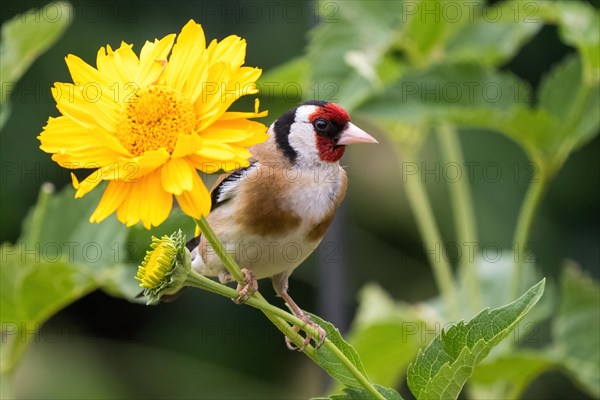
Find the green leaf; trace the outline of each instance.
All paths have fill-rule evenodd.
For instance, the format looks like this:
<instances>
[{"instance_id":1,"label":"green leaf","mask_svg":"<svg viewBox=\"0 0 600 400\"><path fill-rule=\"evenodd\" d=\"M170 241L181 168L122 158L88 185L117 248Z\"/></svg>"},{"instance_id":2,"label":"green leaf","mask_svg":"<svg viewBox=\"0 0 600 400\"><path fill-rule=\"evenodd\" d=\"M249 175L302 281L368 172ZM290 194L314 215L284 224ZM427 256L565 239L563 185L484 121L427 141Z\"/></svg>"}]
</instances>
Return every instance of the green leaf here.
<instances>
[{"instance_id":1,"label":"green leaf","mask_svg":"<svg viewBox=\"0 0 600 400\"><path fill-rule=\"evenodd\" d=\"M427 345L434 337L434 321L428 324L435 312L425 305L411 306L407 304L397 303L379 286L375 284L369 284L360 290L359 301L359 308L351 330L348 336L350 342L361 356L362 362L372 380L386 386L394 387L399 385L409 363L413 361L419 349Z\"/></svg>"},{"instance_id":2,"label":"green leaf","mask_svg":"<svg viewBox=\"0 0 600 400\"><path fill-rule=\"evenodd\" d=\"M564 42L577 48L583 60L584 80L588 85L598 85L600 82L600 53L598 49L600 45L600 13L590 4L586 2L574 1L547 1L537 0L529 3L537 8L536 15L539 15L546 23L553 23L558 25L561 38Z\"/></svg>"},{"instance_id":3,"label":"green leaf","mask_svg":"<svg viewBox=\"0 0 600 400\"><path fill-rule=\"evenodd\" d=\"M49 193L47 199L44 199L43 211L37 206L27 218L24 223L21 243L27 248L35 249L46 259L59 259L72 264L81 264L90 265L94 274L101 274L103 269L127 262L137 262L128 258L127 253L127 228L113 216L108 218L100 224L89 223L89 219L97 205L103 192L103 184L98 188L79 199L74 199L74 191L73 187L67 187L58 193Z\"/></svg>"},{"instance_id":4,"label":"green leaf","mask_svg":"<svg viewBox=\"0 0 600 400\"><path fill-rule=\"evenodd\" d=\"M381 130L406 143L418 143L411 131L427 132L429 126L442 122L449 122L463 128L481 128L494 130L503 133L518 143L538 166L544 169L544 174L550 176L558 171L571 152L593 139L598 133L600 126L600 86L589 87L582 82L578 57L569 57L541 84L539 108L531 108L530 103L531 94L528 85L511 74L498 72L486 67L470 64L440 65L406 74L399 80L357 110L359 118L366 119Z\"/></svg>"},{"instance_id":5,"label":"green leaf","mask_svg":"<svg viewBox=\"0 0 600 400\"><path fill-rule=\"evenodd\" d=\"M388 132L393 138L409 144L420 144L417 134L425 135L430 125L445 121L454 123L461 127L480 127L494 129L504 132L506 121L515 121L515 128L519 128L516 114L522 109L529 110L526 104L531 96L528 86L511 74L498 72L491 68L472 64L454 64L450 65L436 65L423 70L416 70L406 74L394 84L388 86L382 93L375 96L357 110L358 117L367 120L384 132Z\"/></svg>"},{"instance_id":6,"label":"green leaf","mask_svg":"<svg viewBox=\"0 0 600 400\"><path fill-rule=\"evenodd\" d=\"M69 264L60 260L52 261L46 260L37 252L23 252L23 245L15 246L6 244L1 247L0 252L2 260L0 271L1 280L0 299L2 306L0 313L0 322L2 326L2 343L1 372L12 370L29 341L35 337L35 333L42 323L52 315L72 302L90 292L96 288L96 282L89 269Z\"/></svg>"},{"instance_id":7,"label":"green leaf","mask_svg":"<svg viewBox=\"0 0 600 400\"><path fill-rule=\"evenodd\" d=\"M82 198L75 199L73 187L65 187L60 193L53 193L52 185L45 184L42 188L40 199L24 221L21 246L29 251L38 252L42 258L52 261L60 260L70 264L88 267L102 289L111 295L138 302L136 297L140 290L139 283L134 279L136 268L144 257L152 236L168 235L181 227L191 238L195 226L193 220L178 209L173 210L168 219L158 227L148 230L139 225L128 228L117 220L114 214L98 224L89 222L89 218L97 206L103 192L104 184L100 184L98 188Z\"/></svg>"},{"instance_id":8,"label":"green leaf","mask_svg":"<svg viewBox=\"0 0 600 400\"><path fill-rule=\"evenodd\" d=\"M348 368L343 364L339 362L339 358L330 350L327 347L323 346L314 353L313 360L325 370L334 378L343 384L350 387L362 387L362 384L356 379ZM338 329L332 324L311 313L311 318L325 330L327 334L327 338L343 353L357 370L365 376L367 376L359 356L353 347L343 339Z\"/></svg>"},{"instance_id":9,"label":"green leaf","mask_svg":"<svg viewBox=\"0 0 600 400\"><path fill-rule=\"evenodd\" d=\"M322 95L321 100L336 101L350 111L358 104L381 86L377 71L381 59L393 43L395 33L400 24L401 2L359 0L357 1L319 2L319 14L324 17L318 26L310 32L310 41L307 51L307 55L310 67L310 81Z\"/></svg>"},{"instance_id":10,"label":"green leaf","mask_svg":"<svg viewBox=\"0 0 600 400\"><path fill-rule=\"evenodd\" d=\"M490 308L498 308L510 302L510 284L515 265L515 260L520 259L513 249L503 248L497 258L492 259L474 255L474 272L481 289L483 304ZM532 338L526 336L531 326L552 316L557 306L556 291L555 285L551 281L545 283L544 295L535 306L522 320L520 324L525 324L519 335L515 335L515 341L527 341ZM535 264L533 254L521 255L523 260L521 280L518 291L525 291L536 283L542 278ZM469 298L466 288L460 285L458 291L461 308L469 310Z\"/></svg>"},{"instance_id":11,"label":"green leaf","mask_svg":"<svg viewBox=\"0 0 600 400\"><path fill-rule=\"evenodd\" d=\"M309 62L306 57L298 57L267 71L261 75L259 82L262 88L261 93L263 95L269 96L273 95L275 96L284 94L276 88L278 88L293 84L297 84L304 90L308 90L308 68L310 67ZM269 92L265 93L266 89L275 86L273 93Z\"/></svg>"},{"instance_id":12,"label":"green leaf","mask_svg":"<svg viewBox=\"0 0 600 400\"><path fill-rule=\"evenodd\" d=\"M287 111L304 98L313 97L318 99L329 94L319 90L318 85L309 85L309 70L310 65L306 56L301 56L280 65L265 72L260 78L258 85L260 89L259 95L262 104L267 104L269 111L268 120L264 122L267 124L271 123L280 115Z\"/></svg>"},{"instance_id":13,"label":"green leaf","mask_svg":"<svg viewBox=\"0 0 600 400\"><path fill-rule=\"evenodd\" d=\"M582 388L595 397L600 397L600 345L598 341L600 334L600 314L598 310L600 302L600 287L597 282L592 279L571 263L564 269L561 288L562 300L558 313L553 325L553 334L555 343L553 352L569 374Z\"/></svg>"},{"instance_id":14,"label":"green leaf","mask_svg":"<svg viewBox=\"0 0 600 400\"><path fill-rule=\"evenodd\" d=\"M102 190L94 190L81 199L74 199L74 189L68 187L55 195L52 184L43 184L38 201L24 221L22 237L15 246L6 245L2 247L1 319L3 332L8 338L2 352L2 372L11 369L19 359L28 341L45 320L65 306L97 288L101 288L112 295L133 300L140 291L139 285L134 279L136 266L143 257L153 234L170 233L182 226L192 233L194 228L193 221L178 210L160 227L150 231L137 227L128 229L112 216L100 224L90 224L89 219L102 194Z\"/></svg>"},{"instance_id":15,"label":"green leaf","mask_svg":"<svg viewBox=\"0 0 600 400\"><path fill-rule=\"evenodd\" d=\"M506 62L513 58L523 45L539 32L543 25L541 20L530 16L533 12L532 7L525 2L502 2L484 10L483 14L474 8L462 12L471 12L469 23L461 26L449 40L446 44L444 62L469 62L487 65L498 65Z\"/></svg>"},{"instance_id":16,"label":"green leaf","mask_svg":"<svg viewBox=\"0 0 600 400\"><path fill-rule=\"evenodd\" d=\"M554 68L542 83L539 96L540 100L539 108L559 121L558 128L546 139L536 144L543 149L551 163L561 165L570 152L582 146L590 141L597 135L600 124L600 86L589 86L582 80L581 71L581 59L575 55L567 58Z\"/></svg>"},{"instance_id":17,"label":"green leaf","mask_svg":"<svg viewBox=\"0 0 600 400\"><path fill-rule=\"evenodd\" d=\"M363 388L345 388L344 393L340 394L335 394L328 397L324 397L314 398L311 400L362 400L372 398L371 394ZM385 399L390 400L401 400L403 399L397 391L393 389L384 387L379 385L374 385L377 391L382 394Z\"/></svg>"},{"instance_id":18,"label":"green leaf","mask_svg":"<svg viewBox=\"0 0 600 400\"><path fill-rule=\"evenodd\" d=\"M397 45L406 52L413 65L420 66L426 66L432 63L444 60L446 44L455 33L474 19L479 10L479 5L474 7L475 2L468 2L462 1L449 3L442 0L418 0L409 2L405 2L402 8L402 17L403 27L398 38Z\"/></svg>"},{"instance_id":19,"label":"green leaf","mask_svg":"<svg viewBox=\"0 0 600 400\"><path fill-rule=\"evenodd\" d=\"M32 10L14 17L2 25L1 31L0 54L0 83L3 93L0 103L2 111L0 113L0 129L8 118L9 109L8 104L8 95L4 94L5 90L15 84L35 60L54 43L58 40L70 24L73 18L71 5L66 2L52 2L38 10Z\"/></svg>"},{"instance_id":20,"label":"green leaf","mask_svg":"<svg viewBox=\"0 0 600 400\"><path fill-rule=\"evenodd\" d=\"M545 280L542 280L514 302L503 307L490 311L486 309L479 314L468 323L461 322L442 332L424 351L420 351L414 363L409 366L408 373L408 386L417 399L456 399L467 379L472 375L473 369L501 340L505 338L525 315L537 302L543 293Z\"/></svg>"},{"instance_id":21,"label":"green leaf","mask_svg":"<svg viewBox=\"0 0 600 400\"><path fill-rule=\"evenodd\" d=\"M472 64L452 64L450 65L438 65L422 70L416 70L406 74L382 93L361 107L359 111L368 113L375 116L390 117L402 121L416 122L423 121L432 122L442 120L456 113L474 109L511 110L515 104L526 104L531 96L528 86L513 75L495 71L491 68Z\"/></svg>"},{"instance_id":22,"label":"green leaf","mask_svg":"<svg viewBox=\"0 0 600 400\"><path fill-rule=\"evenodd\" d=\"M522 45L534 36L542 27L541 21L528 17L526 4L505 2L495 5L496 10L486 11L479 2L447 2L440 0L420 0L403 3L401 9L402 28L396 40L395 46L404 51L410 60L410 67L422 68L435 64L462 63L466 62L484 65L495 65L508 61L518 52Z\"/></svg>"},{"instance_id":23,"label":"green leaf","mask_svg":"<svg viewBox=\"0 0 600 400\"><path fill-rule=\"evenodd\" d=\"M501 355L488 362L483 362L477 366L469 383L469 391L472 396L479 399L506 398L516 399L520 398L523 392L531 382L544 372L558 368L558 361L550 357L542 351L532 350L518 350L510 353Z\"/></svg>"}]
</instances>

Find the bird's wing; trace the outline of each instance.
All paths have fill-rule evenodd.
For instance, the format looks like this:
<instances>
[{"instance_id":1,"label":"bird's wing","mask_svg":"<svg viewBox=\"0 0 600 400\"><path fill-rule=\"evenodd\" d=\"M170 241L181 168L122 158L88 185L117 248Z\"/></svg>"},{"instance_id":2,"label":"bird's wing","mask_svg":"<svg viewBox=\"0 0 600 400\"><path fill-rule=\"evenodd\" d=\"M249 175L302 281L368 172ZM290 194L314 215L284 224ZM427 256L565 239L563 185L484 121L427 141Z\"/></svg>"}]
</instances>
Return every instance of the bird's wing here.
<instances>
[{"instance_id":1,"label":"bird's wing","mask_svg":"<svg viewBox=\"0 0 600 400\"><path fill-rule=\"evenodd\" d=\"M221 205L228 200L234 197L240 184L246 176L250 169L255 168L259 162L252 159L250 161L250 165L246 167L238 169L226 174L222 174L216 181L211 190L211 198L212 202L211 211Z\"/></svg>"},{"instance_id":2,"label":"bird's wing","mask_svg":"<svg viewBox=\"0 0 600 400\"><path fill-rule=\"evenodd\" d=\"M211 211L235 196L236 190L238 186L243 180L250 169L256 167L259 162L255 159L250 159L250 164L246 167L242 168L220 175L211 190L211 201L212 199ZM187 249L191 252L199 245L201 234L200 235L189 240L186 244Z\"/></svg>"}]
</instances>

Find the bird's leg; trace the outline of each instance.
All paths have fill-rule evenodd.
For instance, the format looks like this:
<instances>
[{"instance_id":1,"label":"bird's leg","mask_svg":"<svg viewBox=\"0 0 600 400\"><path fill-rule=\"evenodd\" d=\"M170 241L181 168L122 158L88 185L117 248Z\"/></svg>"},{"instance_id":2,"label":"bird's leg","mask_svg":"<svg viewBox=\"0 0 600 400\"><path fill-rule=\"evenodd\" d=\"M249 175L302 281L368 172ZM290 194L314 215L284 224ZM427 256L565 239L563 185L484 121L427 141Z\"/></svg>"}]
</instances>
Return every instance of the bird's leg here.
<instances>
[{"instance_id":1,"label":"bird's leg","mask_svg":"<svg viewBox=\"0 0 600 400\"><path fill-rule=\"evenodd\" d=\"M290 307L295 316L302 320L305 324L301 327L294 326L294 330L296 331L300 330L308 325L317 331L319 338L319 342L315 341L317 348L321 347L324 342L326 337L326 333L324 329L316 323L310 319L310 317L303 312L298 306L287 292L283 292L281 296L284 300ZM302 344L299 348L296 348L294 344L291 342L290 338L286 336L285 339L288 349L293 350L303 351L310 342L311 337L307 335Z\"/></svg>"},{"instance_id":2,"label":"bird's leg","mask_svg":"<svg viewBox=\"0 0 600 400\"><path fill-rule=\"evenodd\" d=\"M293 314L305 323L301 326L295 326L292 328L294 332L298 332L308 325L318 332L318 343L315 339L316 349L322 346L326 337L326 331L316 323L310 319L310 317L304 313L287 292L288 288L288 281L289 273L283 273L285 274L280 274L273 277L273 286L278 296L282 297L292 310ZM308 334L300 347L296 347L288 336L285 337L286 344L289 350L294 350L303 351L310 342L311 338Z\"/></svg>"},{"instance_id":3,"label":"bird's leg","mask_svg":"<svg viewBox=\"0 0 600 400\"><path fill-rule=\"evenodd\" d=\"M238 282L236 289L239 295L238 297L232 300L234 303L239 304L246 302L251 295L258 290L258 284L257 280L251 270L242 267L241 271L244 275L244 278L242 282ZM226 272L227 273L220 273L218 277L221 283L231 282L233 279L230 273Z\"/></svg>"},{"instance_id":4,"label":"bird's leg","mask_svg":"<svg viewBox=\"0 0 600 400\"><path fill-rule=\"evenodd\" d=\"M236 289L240 295L236 299L232 300L237 304L241 304L247 301L252 294L258 290L258 284L257 280L251 270L244 268L240 270L244 273L244 278L242 283L238 283Z\"/></svg>"}]
</instances>

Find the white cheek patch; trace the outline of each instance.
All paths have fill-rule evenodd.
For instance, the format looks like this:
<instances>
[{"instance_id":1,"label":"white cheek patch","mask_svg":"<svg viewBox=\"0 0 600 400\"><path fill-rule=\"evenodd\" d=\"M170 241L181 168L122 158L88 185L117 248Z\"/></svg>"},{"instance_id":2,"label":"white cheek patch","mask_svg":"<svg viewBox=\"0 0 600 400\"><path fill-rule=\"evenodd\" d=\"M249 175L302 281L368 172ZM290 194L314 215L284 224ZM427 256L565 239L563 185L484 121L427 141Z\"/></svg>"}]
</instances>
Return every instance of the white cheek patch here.
<instances>
[{"instance_id":1,"label":"white cheek patch","mask_svg":"<svg viewBox=\"0 0 600 400\"><path fill-rule=\"evenodd\" d=\"M314 128L309 121L309 116L317 110L317 107L312 105L308 105L304 106L300 106L296 112L295 122L292 124L288 138L290 144L298 154L299 161L310 162L314 160L318 160L318 153L316 144Z\"/></svg>"},{"instance_id":2,"label":"white cheek patch","mask_svg":"<svg viewBox=\"0 0 600 400\"><path fill-rule=\"evenodd\" d=\"M288 137L288 140L290 144L298 154L298 161L308 161L318 156L314 131L312 127L309 123L299 122L295 122L291 127L291 131Z\"/></svg>"}]
</instances>

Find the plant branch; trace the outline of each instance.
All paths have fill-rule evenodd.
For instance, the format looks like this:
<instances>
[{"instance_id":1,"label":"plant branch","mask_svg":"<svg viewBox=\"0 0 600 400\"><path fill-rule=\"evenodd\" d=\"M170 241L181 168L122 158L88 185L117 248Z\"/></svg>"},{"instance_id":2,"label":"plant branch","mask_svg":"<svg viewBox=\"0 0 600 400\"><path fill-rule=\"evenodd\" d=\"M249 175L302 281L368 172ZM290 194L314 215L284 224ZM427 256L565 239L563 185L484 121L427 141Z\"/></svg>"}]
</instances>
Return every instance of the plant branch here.
<instances>
[{"instance_id":1,"label":"plant branch","mask_svg":"<svg viewBox=\"0 0 600 400\"><path fill-rule=\"evenodd\" d=\"M472 195L468 181L462 176L458 176L456 181L448 184L456 231L457 239L459 246L469 245L469 249L474 248L476 253L478 246L478 237ZM460 276L466 289L472 311L476 313L483 308L481 293L475 269L475 263L474 254L467 254L463 253L460 259L458 267ZM439 141L442 156L447 164L454 163L458 165L461 171L464 164L464 159L459 138L455 126L447 123L441 123L437 129L437 137Z\"/></svg>"},{"instance_id":2,"label":"plant branch","mask_svg":"<svg viewBox=\"0 0 600 400\"><path fill-rule=\"evenodd\" d=\"M199 219L195 220L203 235L204 235L215 252L228 271L235 280L242 283L244 279L244 275L237 264L226 251L223 245L218 238L210 225L204 216Z\"/></svg>"},{"instance_id":3,"label":"plant branch","mask_svg":"<svg viewBox=\"0 0 600 400\"><path fill-rule=\"evenodd\" d=\"M406 191L410 206L415 216L422 240L426 250L426 253L433 270L436 283L443 299L449 310L451 318L458 320L460 317L460 312L457 293L450 264L441 254L442 241L425 188L424 184L421 180L419 174L406 174L405 182ZM408 146L401 148L397 145L398 152L404 157L403 160L408 163L416 164L416 157L413 149Z\"/></svg>"},{"instance_id":4,"label":"plant branch","mask_svg":"<svg viewBox=\"0 0 600 400\"><path fill-rule=\"evenodd\" d=\"M522 271L527 255L527 246L536 210L541 201L547 185L547 177L544 173L544 169L540 167L540 174L539 178L532 182L529 186L523 203L519 213L513 241L514 250L516 253L516 261L512 273L509 298L513 299L518 297L520 289L520 284L522 280Z\"/></svg>"},{"instance_id":5,"label":"plant branch","mask_svg":"<svg viewBox=\"0 0 600 400\"><path fill-rule=\"evenodd\" d=\"M298 347L302 344L304 338L292 329L290 325L300 326L308 334L314 338L318 338L318 332L314 329L292 314L272 305L257 291L244 303L261 310L274 325ZM239 282L245 278L238 265L225 250L206 218L202 216L196 223L221 261L234 278ZM326 338L323 346L329 349L363 386L375 399L386 400L369 381L336 346L333 342ZM232 299L240 294L234 289L216 282L201 275L192 270L188 276L187 285L206 290ZM312 346L308 346L302 351L316 363L316 349Z\"/></svg>"}]
</instances>

